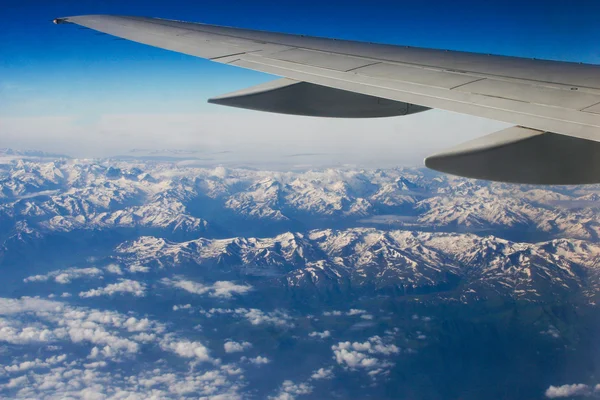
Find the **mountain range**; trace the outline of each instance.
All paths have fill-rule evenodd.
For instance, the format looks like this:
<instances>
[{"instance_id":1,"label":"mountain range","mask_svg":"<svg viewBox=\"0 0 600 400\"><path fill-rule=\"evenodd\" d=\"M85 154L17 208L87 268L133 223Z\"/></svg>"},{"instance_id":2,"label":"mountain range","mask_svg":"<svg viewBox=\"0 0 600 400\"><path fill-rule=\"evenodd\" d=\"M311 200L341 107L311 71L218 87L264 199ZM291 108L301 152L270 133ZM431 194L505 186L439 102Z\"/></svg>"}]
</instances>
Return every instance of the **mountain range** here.
<instances>
[{"instance_id":1,"label":"mountain range","mask_svg":"<svg viewBox=\"0 0 600 400\"><path fill-rule=\"evenodd\" d=\"M109 398L137 392L144 399L151 393L132 386L134 373L154 379L147 369L167 351L190 362L186 365L164 360L162 372L174 376L146 387L157 388L158 398L221 395L227 398L322 398L326 394L344 398L535 398L595 395L596 367L600 351L593 336L600 320L596 307L600 293L600 186L549 187L501 184L457 178L418 168L367 170L350 168L292 171L266 171L247 168L197 167L179 151L173 159L145 157L148 151L133 152L126 158L90 160L6 149L0 155L0 265L3 275L2 300L23 311L6 313L0 306L0 342L6 374L0 373L0 394L10 397L51 397L31 371L11 379L23 363L35 362L21 346L35 344L46 368L68 362L40 343L67 340L65 359L83 368L93 359L118 369L119 393L97 392ZM227 383L204 392L181 371L207 361L220 368L211 372L217 380L243 373L240 384ZM82 313L114 313L96 320L68 319ZM126 363L128 352L144 354L138 367ZM81 331L66 335L64 326ZM80 346L91 346L83 359ZM526 369L528 382L519 381ZM181 392L184 385L196 388ZM61 394L76 397L71 390Z\"/></svg>"}]
</instances>

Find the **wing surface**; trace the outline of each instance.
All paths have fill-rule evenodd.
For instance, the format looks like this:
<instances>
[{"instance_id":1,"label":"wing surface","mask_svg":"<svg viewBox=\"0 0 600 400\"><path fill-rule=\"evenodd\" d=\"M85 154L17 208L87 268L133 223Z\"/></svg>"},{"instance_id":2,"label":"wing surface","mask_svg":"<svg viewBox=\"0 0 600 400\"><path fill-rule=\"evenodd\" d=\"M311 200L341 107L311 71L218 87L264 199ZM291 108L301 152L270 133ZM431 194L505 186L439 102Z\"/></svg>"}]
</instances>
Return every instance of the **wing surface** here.
<instances>
[{"instance_id":1,"label":"wing surface","mask_svg":"<svg viewBox=\"0 0 600 400\"><path fill-rule=\"evenodd\" d=\"M260 110L304 115L346 117L370 117L404 115L435 108L508 122L518 126L512 129L428 158L426 164L432 168L464 176L513 182L542 183L585 183L600 182L600 170L594 166L587 171L578 154L584 151L586 160L592 160L598 147L593 142L600 142L600 66L593 65L367 43L226 27L153 18L100 15L86 15L56 19L54 23L72 23L129 40L222 63L280 76L284 79L213 99L214 103ZM528 152L547 151L543 157L528 158ZM502 172L502 163L512 163L510 172ZM487 165L485 159L494 160L494 166Z\"/></svg>"},{"instance_id":2,"label":"wing surface","mask_svg":"<svg viewBox=\"0 0 600 400\"><path fill-rule=\"evenodd\" d=\"M502 121L539 130L568 135L591 140L600 140L600 67L591 65L406 47L293 35L151 18L102 15L87 15L57 19L58 23L73 23L115 36L174 51L309 83L432 108L438 108Z\"/></svg>"}]
</instances>

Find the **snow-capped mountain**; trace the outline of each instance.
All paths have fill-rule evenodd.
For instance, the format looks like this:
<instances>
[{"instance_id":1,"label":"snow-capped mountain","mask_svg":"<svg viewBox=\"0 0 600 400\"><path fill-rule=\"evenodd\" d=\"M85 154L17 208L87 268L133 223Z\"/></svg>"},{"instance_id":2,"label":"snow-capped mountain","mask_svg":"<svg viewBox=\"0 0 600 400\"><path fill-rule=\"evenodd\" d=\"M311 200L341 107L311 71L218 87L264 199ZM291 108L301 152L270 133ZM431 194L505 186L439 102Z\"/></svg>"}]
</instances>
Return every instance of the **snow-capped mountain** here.
<instances>
[{"instance_id":1,"label":"snow-capped mountain","mask_svg":"<svg viewBox=\"0 0 600 400\"><path fill-rule=\"evenodd\" d=\"M0 396L8 398L138 398L314 399L329 398L506 398L528 399L577 391L591 396L597 380L593 367L600 353L595 349L600 289L600 187L534 187L465 180L418 169L269 171L216 167L193 167L186 152L142 150L117 159L81 160L42 154L32 156L10 151L0 152L0 338Z\"/></svg>"},{"instance_id":2,"label":"snow-capped mountain","mask_svg":"<svg viewBox=\"0 0 600 400\"><path fill-rule=\"evenodd\" d=\"M549 188L498 184L423 174L420 170L332 170L297 172L276 172L218 168L193 168L173 162L129 162L105 160L55 160L49 161L9 160L0 167L0 220L4 221L4 231L14 229L14 220L24 221L44 232L60 231L67 232L83 229L152 228L184 232L197 235L211 227L226 231L233 221L266 224L277 223L303 230L326 226L332 227L393 224L396 228L408 227L424 230L497 231L517 230L531 233L531 238L546 237L560 237L596 240L600 229L597 207L598 187Z\"/></svg>"},{"instance_id":3,"label":"snow-capped mountain","mask_svg":"<svg viewBox=\"0 0 600 400\"><path fill-rule=\"evenodd\" d=\"M287 233L271 238L200 239L179 243L153 237L144 237L119 245L116 260L126 265L142 264L168 268L193 265L229 272L233 271L242 277L257 276L276 278L271 283L283 282L288 286L301 288L327 286L341 289L350 287L363 291L395 293L400 296L439 293L441 298L458 300L481 299L496 295L532 301L547 301L549 296L568 295L595 287L598 269L595 261L600 255L600 245L577 240L560 239L536 244L514 242L491 236L481 237L473 234L435 233L407 231L383 231L370 228L357 228L339 231L329 230L317 230L306 233Z\"/></svg>"},{"instance_id":4,"label":"snow-capped mountain","mask_svg":"<svg viewBox=\"0 0 600 400\"><path fill-rule=\"evenodd\" d=\"M476 293L476 287L485 287L517 297L533 298L545 287L553 289L585 286L583 273L594 266L595 252L566 251L567 244L557 247L547 240L562 238L571 246L581 250L579 239L588 240L587 249L595 248L600 222L596 212L598 187L546 188L496 184L425 174L418 170L332 170L297 172L276 172L218 168L212 169L188 167L171 162L92 160L19 160L5 162L0 173L0 216L4 255L58 234L75 235L82 231L105 232L123 231L129 241L118 246L117 257L134 257L138 263L154 262L166 265L185 262L237 267L242 274L284 277L292 287L299 276L315 285L320 275L328 280L360 287L393 288L402 293L426 292L460 287L463 293ZM536 244L511 241L511 234L517 230L522 237L544 241ZM422 231L456 231L465 233L426 233ZM269 233L270 238L256 238L253 234Z\"/></svg>"}]
</instances>

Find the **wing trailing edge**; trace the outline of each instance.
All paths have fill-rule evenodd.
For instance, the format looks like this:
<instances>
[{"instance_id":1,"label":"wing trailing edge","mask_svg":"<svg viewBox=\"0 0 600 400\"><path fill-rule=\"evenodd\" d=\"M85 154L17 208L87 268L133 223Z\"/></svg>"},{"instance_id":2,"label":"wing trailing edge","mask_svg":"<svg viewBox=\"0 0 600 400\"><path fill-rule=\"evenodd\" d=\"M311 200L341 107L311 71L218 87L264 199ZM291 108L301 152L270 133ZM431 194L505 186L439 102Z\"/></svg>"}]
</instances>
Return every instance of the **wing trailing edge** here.
<instances>
[{"instance_id":1,"label":"wing trailing edge","mask_svg":"<svg viewBox=\"0 0 600 400\"><path fill-rule=\"evenodd\" d=\"M329 87L283 78L231 93L209 99L209 103L254 110L296 115L320 117L347 118L370 118L399 116L411 114L428 110L428 108L407 103Z\"/></svg>"},{"instance_id":2,"label":"wing trailing edge","mask_svg":"<svg viewBox=\"0 0 600 400\"><path fill-rule=\"evenodd\" d=\"M429 157L425 159L425 165L429 168L442 172L465 177L513 183L542 184L587 184L600 183L600 142L515 126L465 143Z\"/></svg>"}]
</instances>

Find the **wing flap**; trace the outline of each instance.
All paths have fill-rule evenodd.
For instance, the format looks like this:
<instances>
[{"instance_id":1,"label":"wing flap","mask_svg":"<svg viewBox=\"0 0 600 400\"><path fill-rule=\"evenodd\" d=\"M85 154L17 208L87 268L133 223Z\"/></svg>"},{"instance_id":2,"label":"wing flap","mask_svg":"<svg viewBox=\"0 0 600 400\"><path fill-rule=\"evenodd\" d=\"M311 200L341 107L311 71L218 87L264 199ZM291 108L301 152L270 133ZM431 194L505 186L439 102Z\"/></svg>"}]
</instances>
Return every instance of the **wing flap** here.
<instances>
[{"instance_id":1,"label":"wing flap","mask_svg":"<svg viewBox=\"0 0 600 400\"><path fill-rule=\"evenodd\" d=\"M290 49L269 56L269 58L305 65L306 65L346 72L352 70L372 64L372 61L362 58L345 56L337 54L332 54L310 50L296 49Z\"/></svg>"},{"instance_id":2,"label":"wing flap","mask_svg":"<svg viewBox=\"0 0 600 400\"><path fill-rule=\"evenodd\" d=\"M284 78L210 99L209 103L262 111L298 115L322 117L349 118L368 118L398 116L410 114L427 110L427 108L406 103L342 90Z\"/></svg>"},{"instance_id":3,"label":"wing flap","mask_svg":"<svg viewBox=\"0 0 600 400\"><path fill-rule=\"evenodd\" d=\"M600 142L582 139L520 127L512 127L460 145L427 158L424 164L429 168L442 172L472 178L515 183L542 184L583 184L600 183Z\"/></svg>"},{"instance_id":4,"label":"wing flap","mask_svg":"<svg viewBox=\"0 0 600 400\"><path fill-rule=\"evenodd\" d=\"M576 90L554 88L522 83L506 82L490 79L480 79L453 89L461 92L477 94L492 97L504 98L522 102L575 110L580 110L600 102L600 95L589 93L580 93Z\"/></svg>"},{"instance_id":5,"label":"wing flap","mask_svg":"<svg viewBox=\"0 0 600 400\"><path fill-rule=\"evenodd\" d=\"M446 89L450 89L483 79L479 77L462 73L447 72L422 68L422 67L413 66L397 65L386 63L378 63L354 70L354 72L360 75L376 78L388 79L394 81L408 82L421 85Z\"/></svg>"}]
</instances>

